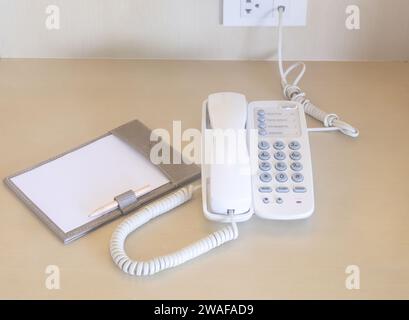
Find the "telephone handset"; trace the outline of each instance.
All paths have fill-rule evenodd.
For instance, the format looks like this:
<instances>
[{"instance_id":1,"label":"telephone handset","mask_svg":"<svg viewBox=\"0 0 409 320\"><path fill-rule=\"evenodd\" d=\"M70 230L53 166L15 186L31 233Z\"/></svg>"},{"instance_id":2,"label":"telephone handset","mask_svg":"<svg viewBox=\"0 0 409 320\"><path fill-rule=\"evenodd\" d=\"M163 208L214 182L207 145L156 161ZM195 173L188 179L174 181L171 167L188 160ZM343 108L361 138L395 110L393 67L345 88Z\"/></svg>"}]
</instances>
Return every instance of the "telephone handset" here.
<instances>
[{"instance_id":1,"label":"telephone handset","mask_svg":"<svg viewBox=\"0 0 409 320\"><path fill-rule=\"evenodd\" d=\"M247 120L247 104L245 96L240 94L226 94L212 94L204 104L202 112L202 178L203 208L205 216L209 219L224 222L248 220L253 213L252 206L252 187L250 171L250 157L246 141L238 142L238 138L246 139L245 131ZM235 150L231 151L232 144L236 146ZM242 159L236 159L240 153Z\"/></svg>"},{"instance_id":2,"label":"telephone handset","mask_svg":"<svg viewBox=\"0 0 409 320\"><path fill-rule=\"evenodd\" d=\"M254 214L266 219L288 220L308 218L314 212L314 199L312 169L308 134L303 107L299 103L290 101L260 101L247 104L245 96L237 93L225 92L210 95L203 105L202 114L202 132L203 136L202 147L202 180L203 208L206 218L223 222L239 222L247 220ZM225 155L224 162L215 161L214 155L221 151ZM236 133L235 139L231 138L232 133ZM231 147L232 142L236 147ZM236 157L236 162L231 160ZM243 130L246 134L240 134ZM224 136L220 138L224 131Z\"/></svg>"}]
</instances>

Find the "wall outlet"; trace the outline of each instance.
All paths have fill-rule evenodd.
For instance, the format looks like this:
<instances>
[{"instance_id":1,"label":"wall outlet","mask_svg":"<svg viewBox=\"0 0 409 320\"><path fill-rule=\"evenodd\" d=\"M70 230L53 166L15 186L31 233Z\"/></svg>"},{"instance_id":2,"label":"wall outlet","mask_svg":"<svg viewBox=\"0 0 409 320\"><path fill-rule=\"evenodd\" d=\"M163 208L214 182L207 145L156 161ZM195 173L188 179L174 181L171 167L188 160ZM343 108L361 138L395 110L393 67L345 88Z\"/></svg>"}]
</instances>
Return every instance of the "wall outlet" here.
<instances>
[{"instance_id":1,"label":"wall outlet","mask_svg":"<svg viewBox=\"0 0 409 320\"><path fill-rule=\"evenodd\" d=\"M286 26L306 26L306 21L308 0L223 0L223 25L228 26L278 26L278 13L277 8L282 5L286 7L283 19L283 24Z\"/></svg>"},{"instance_id":2,"label":"wall outlet","mask_svg":"<svg viewBox=\"0 0 409 320\"><path fill-rule=\"evenodd\" d=\"M258 19L271 18L273 17L274 1L270 1L248 0L240 0L235 3L240 2L241 19Z\"/></svg>"}]
</instances>

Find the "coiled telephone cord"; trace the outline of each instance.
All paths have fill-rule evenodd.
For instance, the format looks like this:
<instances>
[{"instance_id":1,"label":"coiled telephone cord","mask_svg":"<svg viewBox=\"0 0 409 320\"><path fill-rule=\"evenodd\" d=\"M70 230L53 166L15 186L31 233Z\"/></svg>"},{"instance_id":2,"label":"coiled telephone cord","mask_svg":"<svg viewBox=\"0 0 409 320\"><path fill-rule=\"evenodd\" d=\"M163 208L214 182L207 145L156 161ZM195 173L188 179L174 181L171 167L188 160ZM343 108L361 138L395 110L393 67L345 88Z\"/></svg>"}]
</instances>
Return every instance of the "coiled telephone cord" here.
<instances>
[{"instance_id":1,"label":"coiled telephone cord","mask_svg":"<svg viewBox=\"0 0 409 320\"><path fill-rule=\"evenodd\" d=\"M151 220L177 207L190 200L196 188L191 185L190 186L182 188L171 194L153 203L146 206L121 223L115 231L112 236L110 244L110 250L112 258L116 265L123 271L131 275L138 276L145 276L152 275L161 271L178 266L238 237L238 231L236 223L234 222L220 230L215 232L200 240L180 250L170 254L153 258L147 261L140 261L131 259L127 254L125 250L125 242L128 235Z\"/></svg>"}]
</instances>

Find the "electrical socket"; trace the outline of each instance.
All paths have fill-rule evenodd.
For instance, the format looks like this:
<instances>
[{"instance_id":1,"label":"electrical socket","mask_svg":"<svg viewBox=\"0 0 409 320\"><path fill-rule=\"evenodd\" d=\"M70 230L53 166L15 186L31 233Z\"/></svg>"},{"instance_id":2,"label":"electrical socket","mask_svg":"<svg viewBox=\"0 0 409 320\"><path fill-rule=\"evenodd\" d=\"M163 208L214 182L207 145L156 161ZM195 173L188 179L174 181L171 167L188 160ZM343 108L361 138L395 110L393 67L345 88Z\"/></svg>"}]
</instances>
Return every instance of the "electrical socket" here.
<instances>
[{"instance_id":1,"label":"electrical socket","mask_svg":"<svg viewBox=\"0 0 409 320\"><path fill-rule=\"evenodd\" d=\"M274 1L270 1L250 0L240 0L241 18L244 19L250 19L248 18L255 19L260 19L267 18L268 16L272 17L273 13Z\"/></svg>"},{"instance_id":2,"label":"electrical socket","mask_svg":"<svg viewBox=\"0 0 409 320\"><path fill-rule=\"evenodd\" d=\"M285 6L286 8L283 18L283 25L288 26L305 26L306 24L307 8L308 0L223 0L223 26L278 26L278 6Z\"/></svg>"}]
</instances>

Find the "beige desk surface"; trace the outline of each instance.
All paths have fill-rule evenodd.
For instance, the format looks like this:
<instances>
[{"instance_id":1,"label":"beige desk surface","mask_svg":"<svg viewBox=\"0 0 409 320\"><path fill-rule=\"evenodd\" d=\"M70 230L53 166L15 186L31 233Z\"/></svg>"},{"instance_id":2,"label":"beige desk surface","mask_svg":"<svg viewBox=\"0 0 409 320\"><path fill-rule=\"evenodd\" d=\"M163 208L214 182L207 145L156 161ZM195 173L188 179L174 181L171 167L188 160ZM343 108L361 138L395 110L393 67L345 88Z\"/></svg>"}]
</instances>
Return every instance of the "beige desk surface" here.
<instances>
[{"instance_id":1,"label":"beige desk surface","mask_svg":"<svg viewBox=\"0 0 409 320\"><path fill-rule=\"evenodd\" d=\"M150 278L132 278L124 274L112 263L108 249L111 234L120 221L114 222L65 247L4 185L0 185L0 298L107 298L146 299L213 298L217 299L356 298L409 298L409 63L309 63L307 73L302 85L315 103L328 111L337 113L361 129L360 139L353 140L336 133L311 135L316 197L316 212L309 220L292 222L265 221L255 218L241 225L239 239L185 265ZM4 177L78 145L134 118L139 118L152 128L171 128L173 120L182 120L183 128L200 127L200 110L202 101L210 93L230 90L244 93L249 100L281 98L275 65L262 62L204 62L128 61L0 60L0 178ZM221 226L205 219L201 211L201 197L199 193L190 203L152 222L130 237L126 246L135 258L147 258L172 251L202 237ZM361 290L349 291L345 287L347 265L359 265L361 273ZM60 267L61 290L48 290L45 285L47 265L56 265ZM310 121L310 126L317 126L316 121Z\"/></svg>"}]
</instances>

